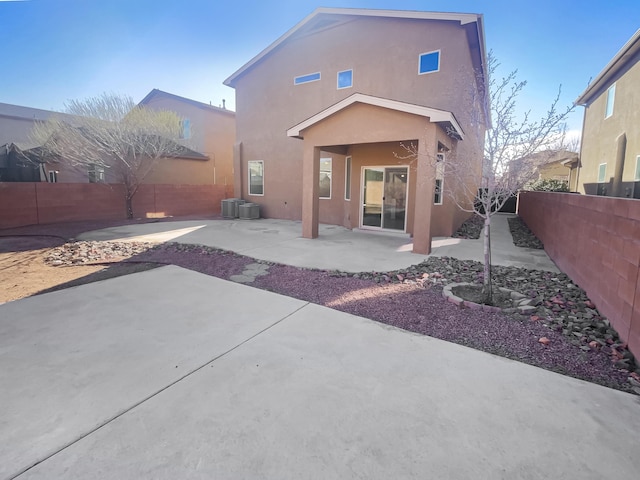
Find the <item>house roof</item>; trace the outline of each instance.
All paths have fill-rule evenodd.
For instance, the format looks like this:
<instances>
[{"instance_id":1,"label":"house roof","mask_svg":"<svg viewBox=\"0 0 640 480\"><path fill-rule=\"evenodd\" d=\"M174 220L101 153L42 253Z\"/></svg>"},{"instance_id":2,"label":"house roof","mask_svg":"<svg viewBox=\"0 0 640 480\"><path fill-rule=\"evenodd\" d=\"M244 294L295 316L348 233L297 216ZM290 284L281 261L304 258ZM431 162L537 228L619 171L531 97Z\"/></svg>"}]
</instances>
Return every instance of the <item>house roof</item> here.
<instances>
[{"instance_id":1,"label":"house roof","mask_svg":"<svg viewBox=\"0 0 640 480\"><path fill-rule=\"evenodd\" d=\"M456 21L463 25L476 23L476 31L478 42L482 57L479 62L483 69L482 73L486 75L486 58L483 23L483 16L480 14L458 13L388 10L340 8L328 8L322 7L317 9L280 37L229 77L223 83L228 86L234 87L237 79L276 49L298 31L317 17L338 15L345 16L378 17L430 20Z\"/></svg>"},{"instance_id":2,"label":"house roof","mask_svg":"<svg viewBox=\"0 0 640 480\"><path fill-rule=\"evenodd\" d=\"M22 106L3 103L0 103L0 116L18 118L16 119L37 120L45 121L53 115L66 115L61 113L52 111Z\"/></svg>"},{"instance_id":3,"label":"house roof","mask_svg":"<svg viewBox=\"0 0 640 480\"><path fill-rule=\"evenodd\" d=\"M603 90L612 84L617 74L631 61L638 61L640 50L640 28L635 33L617 53L585 90L575 101L573 105L587 105Z\"/></svg>"},{"instance_id":4,"label":"house roof","mask_svg":"<svg viewBox=\"0 0 640 480\"><path fill-rule=\"evenodd\" d=\"M159 90L160 89L154 89L139 102L139 105L146 105L154 98L159 97L163 97L175 100L192 105L198 108L232 115L236 115L234 111L204 103Z\"/></svg>"},{"instance_id":5,"label":"house roof","mask_svg":"<svg viewBox=\"0 0 640 480\"><path fill-rule=\"evenodd\" d=\"M430 118L431 122L437 123L446 128L455 136L460 139L464 139L464 133L453 113L443 110L372 96L359 93L355 93L287 130L288 137L302 138L301 132L305 129L346 108L355 103L360 103L377 106L403 112Z\"/></svg>"}]
</instances>

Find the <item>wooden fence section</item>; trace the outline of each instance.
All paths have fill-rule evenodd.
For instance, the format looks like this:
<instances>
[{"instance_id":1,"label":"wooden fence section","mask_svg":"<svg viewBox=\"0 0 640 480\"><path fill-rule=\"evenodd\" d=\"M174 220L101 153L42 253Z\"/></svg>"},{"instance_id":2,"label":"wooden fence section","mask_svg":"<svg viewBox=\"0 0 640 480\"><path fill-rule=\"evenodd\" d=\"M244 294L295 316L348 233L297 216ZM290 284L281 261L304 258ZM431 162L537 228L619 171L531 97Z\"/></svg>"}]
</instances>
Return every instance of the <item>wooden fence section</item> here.
<instances>
[{"instance_id":1,"label":"wooden fence section","mask_svg":"<svg viewBox=\"0 0 640 480\"><path fill-rule=\"evenodd\" d=\"M115 184L70 183L0 183L0 228L9 228L27 225L86 220L126 219L123 185ZM233 186L215 185L141 185L133 200L134 216L144 218L162 216L202 214L207 215L220 214L221 200L233 196Z\"/></svg>"},{"instance_id":2,"label":"wooden fence section","mask_svg":"<svg viewBox=\"0 0 640 480\"><path fill-rule=\"evenodd\" d=\"M519 203L519 215L544 244L546 251L562 271L571 277L574 282L584 289L599 311L607 317L636 357L640 357L640 200L586 195L538 192L521 192Z\"/></svg>"}]
</instances>

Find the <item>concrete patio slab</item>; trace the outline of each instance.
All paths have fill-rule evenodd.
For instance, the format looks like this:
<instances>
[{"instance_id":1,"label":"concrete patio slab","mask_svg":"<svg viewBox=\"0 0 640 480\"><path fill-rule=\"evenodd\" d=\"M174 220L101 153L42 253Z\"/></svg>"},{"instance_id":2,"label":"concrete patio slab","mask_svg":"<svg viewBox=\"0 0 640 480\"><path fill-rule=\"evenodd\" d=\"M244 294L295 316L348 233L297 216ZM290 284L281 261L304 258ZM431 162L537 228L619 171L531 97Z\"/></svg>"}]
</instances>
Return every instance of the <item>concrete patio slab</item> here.
<instances>
[{"instance_id":1,"label":"concrete patio slab","mask_svg":"<svg viewBox=\"0 0 640 480\"><path fill-rule=\"evenodd\" d=\"M637 446L640 442L640 398L450 343L403 331L347 314L172 267L168 267L0 305L2 380L2 446L0 478L41 479L310 478L450 478L454 479L539 478L635 478L640 468ZM45 458L43 462L15 477L16 472Z\"/></svg>"},{"instance_id":2,"label":"concrete patio slab","mask_svg":"<svg viewBox=\"0 0 640 480\"><path fill-rule=\"evenodd\" d=\"M320 225L318 239L301 238L301 222L271 219L261 219L252 221L226 220L179 221L119 226L85 233L79 236L79 240L122 240L159 242L172 241L188 244L199 244L231 251L257 259L300 267L354 272L373 271L389 271L403 269L424 261L429 256L412 253L412 239L405 234L359 230L350 230L343 227L328 225ZM493 217L492 240L492 254L493 264L559 271L543 250L519 248L514 245L507 224L508 215L497 214ZM432 255L437 256L449 256L461 259L483 261L483 240L469 240L449 238L435 238L432 243Z\"/></svg>"},{"instance_id":3,"label":"concrete patio slab","mask_svg":"<svg viewBox=\"0 0 640 480\"><path fill-rule=\"evenodd\" d=\"M0 479L9 478L80 438L213 359L235 347L303 306L304 302L254 289L248 291L242 286L172 266L12 302L0 306L0 416Z\"/></svg>"}]
</instances>

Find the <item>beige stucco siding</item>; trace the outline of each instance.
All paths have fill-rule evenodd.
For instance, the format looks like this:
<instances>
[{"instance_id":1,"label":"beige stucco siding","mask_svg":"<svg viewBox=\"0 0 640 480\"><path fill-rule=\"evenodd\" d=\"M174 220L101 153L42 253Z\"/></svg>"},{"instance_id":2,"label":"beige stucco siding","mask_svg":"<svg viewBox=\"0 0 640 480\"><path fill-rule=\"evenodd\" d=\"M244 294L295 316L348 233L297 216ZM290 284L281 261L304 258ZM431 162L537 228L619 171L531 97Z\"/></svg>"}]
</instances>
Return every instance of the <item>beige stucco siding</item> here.
<instances>
[{"instance_id":1,"label":"beige stucco siding","mask_svg":"<svg viewBox=\"0 0 640 480\"><path fill-rule=\"evenodd\" d=\"M613 113L609 118L605 118L605 112L607 96L607 89L601 92L597 98L586 108L582 139L581 160L582 166L579 179L580 191L584 193L589 190L589 185L597 184L598 170L600 163L606 163L606 184L612 179L615 171L617 139L622 133L626 133L627 143L622 182L634 182L636 159L640 154L640 63L636 63L617 77L615 84L615 97Z\"/></svg>"},{"instance_id":2,"label":"beige stucco siding","mask_svg":"<svg viewBox=\"0 0 640 480\"><path fill-rule=\"evenodd\" d=\"M183 143L189 148L209 157L209 161L193 160L162 160L156 169L145 179L145 183L217 184L224 185L233 185L233 145L235 141L235 115L232 111L225 112L198 106L173 98L159 95L150 99L146 104L148 108L167 110L175 112L181 117L190 120L191 130L191 138L185 139Z\"/></svg>"}]
</instances>

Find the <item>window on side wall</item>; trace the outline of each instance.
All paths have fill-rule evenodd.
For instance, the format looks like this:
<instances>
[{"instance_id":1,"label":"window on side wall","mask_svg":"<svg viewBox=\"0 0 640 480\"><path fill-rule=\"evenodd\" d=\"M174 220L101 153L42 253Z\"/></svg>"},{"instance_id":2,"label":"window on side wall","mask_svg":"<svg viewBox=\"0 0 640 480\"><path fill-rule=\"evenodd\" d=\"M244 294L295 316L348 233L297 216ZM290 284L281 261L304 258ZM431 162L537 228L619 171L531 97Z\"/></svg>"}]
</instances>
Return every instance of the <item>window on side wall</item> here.
<instances>
[{"instance_id":1,"label":"window on side wall","mask_svg":"<svg viewBox=\"0 0 640 480\"><path fill-rule=\"evenodd\" d=\"M635 175L634 180L636 181L640 181L640 156L639 154L636 158Z\"/></svg>"},{"instance_id":2,"label":"window on side wall","mask_svg":"<svg viewBox=\"0 0 640 480\"><path fill-rule=\"evenodd\" d=\"M319 189L319 198L330 199L331 197L332 163L332 158L321 158L320 161Z\"/></svg>"},{"instance_id":3,"label":"window on side wall","mask_svg":"<svg viewBox=\"0 0 640 480\"><path fill-rule=\"evenodd\" d=\"M312 82L321 80L321 73L319 72L315 72L317 73L314 73L298 76L294 78L294 85L298 85Z\"/></svg>"},{"instance_id":4,"label":"window on side wall","mask_svg":"<svg viewBox=\"0 0 640 480\"><path fill-rule=\"evenodd\" d=\"M435 51L423 53L419 55L419 75L435 72L438 72L440 68L440 49Z\"/></svg>"},{"instance_id":5,"label":"window on side wall","mask_svg":"<svg viewBox=\"0 0 640 480\"><path fill-rule=\"evenodd\" d=\"M599 165L598 172L598 183L603 183L605 182L606 174L606 163L603 163Z\"/></svg>"},{"instance_id":6,"label":"window on side wall","mask_svg":"<svg viewBox=\"0 0 640 480\"><path fill-rule=\"evenodd\" d=\"M181 122L181 129L180 138L183 139L189 139L191 138L190 119L183 119Z\"/></svg>"},{"instance_id":7,"label":"window on side wall","mask_svg":"<svg viewBox=\"0 0 640 480\"><path fill-rule=\"evenodd\" d=\"M337 77L337 89L343 89L352 87L353 83L353 70L346 70L338 72Z\"/></svg>"},{"instance_id":8,"label":"window on side wall","mask_svg":"<svg viewBox=\"0 0 640 480\"><path fill-rule=\"evenodd\" d=\"M445 157L443 153L438 153L436 156L436 173L435 177L434 198L434 204L438 205L442 205L443 201L443 194L444 172L444 165Z\"/></svg>"},{"instance_id":9,"label":"window on side wall","mask_svg":"<svg viewBox=\"0 0 640 480\"><path fill-rule=\"evenodd\" d=\"M606 105L605 114L605 118L612 116L614 110L615 94L615 89L616 85L615 83L607 90Z\"/></svg>"},{"instance_id":10,"label":"window on side wall","mask_svg":"<svg viewBox=\"0 0 640 480\"><path fill-rule=\"evenodd\" d=\"M352 161L352 157L348 156L345 160L345 200L351 200L351 179Z\"/></svg>"},{"instance_id":11,"label":"window on side wall","mask_svg":"<svg viewBox=\"0 0 640 480\"><path fill-rule=\"evenodd\" d=\"M51 170L51 171L48 172L49 178L49 182L52 183L57 183L58 179L57 175L60 172Z\"/></svg>"},{"instance_id":12,"label":"window on side wall","mask_svg":"<svg viewBox=\"0 0 640 480\"><path fill-rule=\"evenodd\" d=\"M105 180L105 172L104 167L95 164L91 164L88 168L88 175L90 183L103 183Z\"/></svg>"},{"instance_id":13,"label":"window on side wall","mask_svg":"<svg viewBox=\"0 0 640 480\"><path fill-rule=\"evenodd\" d=\"M264 195L264 162L260 160L261 161L248 161L248 185L249 195L257 195L261 196Z\"/></svg>"}]
</instances>

